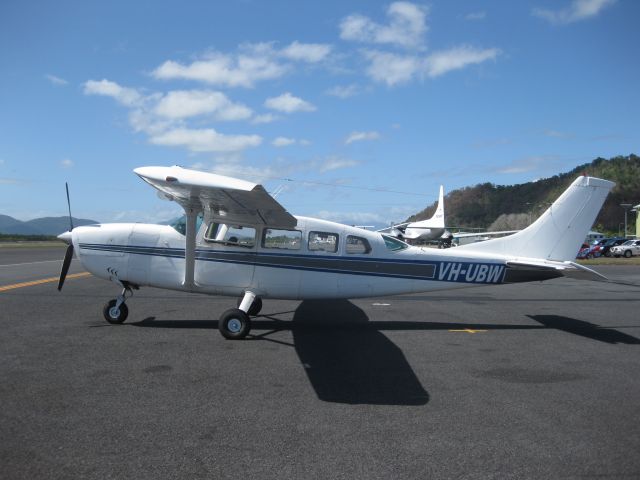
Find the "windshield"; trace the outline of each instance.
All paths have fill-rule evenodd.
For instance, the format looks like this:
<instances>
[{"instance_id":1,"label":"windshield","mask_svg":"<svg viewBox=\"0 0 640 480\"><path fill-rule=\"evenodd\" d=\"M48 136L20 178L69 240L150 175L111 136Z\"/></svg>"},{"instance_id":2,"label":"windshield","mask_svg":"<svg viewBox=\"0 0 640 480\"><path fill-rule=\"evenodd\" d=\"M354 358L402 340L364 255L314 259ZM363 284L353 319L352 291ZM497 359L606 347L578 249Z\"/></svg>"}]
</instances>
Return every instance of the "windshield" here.
<instances>
[{"instance_id":1,"label":"windshield","mask_svg":"<svg viewBox=\"0 0 640 480\"><path fill-rule=\"evenodd\" d=\"M167 223L179 233L186 236L186 214ZM198 214L196 222L196 232L199 231L203 221L203 214Z\"/></svg>"},{"instance_id":2,"label":"windshield","mask_svg":"<svg viewBox=\"0 0 640 480\"><path fill-rule=\"evenodd\" d=\"M629 240L625 242L621 245L632 245L634 243L633 240Z\"/></svg>"},{"instance_id":3,"label":"windshield","mask_svg":"<svg viewBox=\"0 0 640 480\"><path fill-rule=\"evenodd\" d=\"M386 246L389 250L394 251L399 251L408 248L407 244L395 238L386 235L382 235L383 238Z\"/></svg>"}]
</instances>

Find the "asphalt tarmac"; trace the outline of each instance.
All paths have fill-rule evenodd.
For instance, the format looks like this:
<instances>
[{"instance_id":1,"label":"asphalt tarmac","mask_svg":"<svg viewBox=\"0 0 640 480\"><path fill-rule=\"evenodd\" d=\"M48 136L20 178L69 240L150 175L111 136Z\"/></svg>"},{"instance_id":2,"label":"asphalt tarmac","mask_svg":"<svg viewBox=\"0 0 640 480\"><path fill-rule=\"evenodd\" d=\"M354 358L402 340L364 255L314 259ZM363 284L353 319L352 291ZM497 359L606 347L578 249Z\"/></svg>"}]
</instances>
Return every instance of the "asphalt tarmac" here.
<instances>
[{"instance_id":1,"label":"asphalt tarmac","mask_svg":"<svg viewBox=\"0 0 640 480\"><path fill-rule=\"evenodd\" d=\"M542 283L473 288L440 293L330 302L265 301L261 316L254 319L251 337L243 341L225 341L217 331L217 317L236 300L142 288L128 303L130 315L125 325L111 326L102 319L102 305L119 293L114 284L88 276L69 278L61 294L55 288L64 248L4 250L0 248L0 479L206 478L313 479L464 478L640 478L640 287L562 279ZM613 279L640 284L640 266L604 266L596 269ZM75 259L70 273L83 272Z\"/></svg>"}]
</instances>

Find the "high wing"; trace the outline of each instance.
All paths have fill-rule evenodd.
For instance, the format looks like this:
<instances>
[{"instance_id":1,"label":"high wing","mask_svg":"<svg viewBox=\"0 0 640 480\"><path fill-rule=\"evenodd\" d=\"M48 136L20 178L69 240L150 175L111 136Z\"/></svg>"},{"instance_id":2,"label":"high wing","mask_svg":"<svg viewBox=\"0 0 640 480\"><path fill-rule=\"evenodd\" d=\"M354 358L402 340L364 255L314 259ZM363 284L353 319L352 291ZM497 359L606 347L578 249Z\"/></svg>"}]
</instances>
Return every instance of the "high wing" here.
<instances>
[{"instance_id":1,"label":"high wing","mask_svg":"<svg viewBox=\"0 0 640 480\"><path fill-rule=\"evenodd\" d=\"M293 228L298 221L260 185L242 180L211 173L205 173L187 169L178 166L168 167L149 166L137 168L133 171L146 182L161 192L167 199L177 201L185 210L194 209L199 212L204 212L207 218L224 224L266 225L284 228Z\"/></svg>"}]
</instances>

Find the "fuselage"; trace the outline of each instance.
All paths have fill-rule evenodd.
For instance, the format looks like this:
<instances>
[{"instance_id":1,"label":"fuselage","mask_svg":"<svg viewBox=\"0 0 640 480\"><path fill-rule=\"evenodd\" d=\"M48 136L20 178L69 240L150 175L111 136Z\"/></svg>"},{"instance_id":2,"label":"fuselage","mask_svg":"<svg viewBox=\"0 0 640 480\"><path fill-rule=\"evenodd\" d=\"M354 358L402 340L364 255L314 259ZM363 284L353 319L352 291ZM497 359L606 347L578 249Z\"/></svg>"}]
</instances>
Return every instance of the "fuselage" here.
<instances>
[{"instance_id":1,"label":"fuselage","mask_svg":"<svg viewBox=\"0 0 640 480\"><path fill-rule=\"evenodd\" d=\"M351 298L411 293L478 285L514 282L506 258L495 255L414 247L382 234L340 224L306 217L298 217L295 229L284 230L261 226L218 225L204 222L197 233L193 284L185 283L185 236L170 226L147 224L106 224L74 228L72 238L76 255L87 271L101 278L137 285L210 294L237 295L249 290L264 298L301 299L324 298Z\"/></svg>"}]
</instances>

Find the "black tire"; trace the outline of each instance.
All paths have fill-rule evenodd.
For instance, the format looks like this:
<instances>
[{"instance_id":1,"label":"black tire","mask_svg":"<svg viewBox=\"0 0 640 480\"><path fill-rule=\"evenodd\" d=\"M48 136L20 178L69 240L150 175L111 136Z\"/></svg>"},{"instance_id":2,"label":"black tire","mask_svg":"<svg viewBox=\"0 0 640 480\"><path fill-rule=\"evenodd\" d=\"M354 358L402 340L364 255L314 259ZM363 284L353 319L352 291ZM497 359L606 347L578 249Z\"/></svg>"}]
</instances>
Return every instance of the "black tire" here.
<instances>
[{"instance_id":1,"label":"black tire","mask_svg":"<svg viewBox=\"0 0 640 480\"><path fill-rule=\"evenodd\" d=\"M588 255L587 253L586 259L592 259L594 258L593 254L589 253Z\"/></svg>"},{"instance_id":2,"label":"black tire","mask_svg":"<svg viewBox=\"0 0 640 480\"><path fill-rule=\"evenodd\" d=\"M117 303L117 299L112 299L104 305L103 310L103 314L106 321L112 324L121 324L127 319L128 315L128 308L126 304L122 303L117 311L114 309Z\"/></svg>"},{"instance_id":3,"label":"black tire","mask_svg":"<svg viewBox=\"0 0 640 480\"><path fill-rule=\"evenodd\" d=\"M262 308L262 301L260 297L255 297L247 313L251 316L255 316L259 314ZM237 300L237 307L239 307L242 301L242 298L241 298Z\"/></svg>"},{"instance_id":4,"label":"black tire","mask_svg":"<svg viewBox=\"0 0 640 480\"><path fill-rule=\"evenodd\" d=\"M630 258L632 255L632 254L631 250L626 250L624 253L624 257L626 258Z\"/></svg>"},{"instance_id":5,"label":"black tire","mask_svg":"<svg viewBox=\"0 0 640 480\"><path fill-rule=\"evenodd\" d=\"M235 308L226 311L221 315L218 324L219 331L225 339L236 340L244 338L251 331L251 321L249 315L239 309Z\"/></svg>"}]
</instances>

